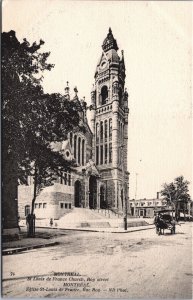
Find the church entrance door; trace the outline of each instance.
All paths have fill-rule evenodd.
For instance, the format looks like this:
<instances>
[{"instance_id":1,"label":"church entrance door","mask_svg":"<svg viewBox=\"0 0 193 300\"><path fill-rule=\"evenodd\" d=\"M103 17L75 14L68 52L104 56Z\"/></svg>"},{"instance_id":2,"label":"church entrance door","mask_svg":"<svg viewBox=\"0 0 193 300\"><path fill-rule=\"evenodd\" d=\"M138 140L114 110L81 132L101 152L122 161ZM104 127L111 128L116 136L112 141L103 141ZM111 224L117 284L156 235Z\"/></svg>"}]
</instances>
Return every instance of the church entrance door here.
<instances>
[{"instance_id":1,"label":"church entrance door","mask_svg":"<svg viewBox=\"0 0 193 300\"><path fill-rule=\"evenodd\" d=\"M89 208L94 209L98 208L97 207L97 181L96 176L91 175L89 179L89 192L90 190L89 197Z\"/></svg>"},{"instance_id":2,"label":"church entrance door","mask_svg":"<svg viewBox=\"0 0 193 300\"><path fill-rule=\"evenodd\" d=\"M75 207L81 207L81 185L80 181L77 180L75 183L75 195L74 193L75 197L74 202L75 203Z\"/></svg>"}]
</instances>

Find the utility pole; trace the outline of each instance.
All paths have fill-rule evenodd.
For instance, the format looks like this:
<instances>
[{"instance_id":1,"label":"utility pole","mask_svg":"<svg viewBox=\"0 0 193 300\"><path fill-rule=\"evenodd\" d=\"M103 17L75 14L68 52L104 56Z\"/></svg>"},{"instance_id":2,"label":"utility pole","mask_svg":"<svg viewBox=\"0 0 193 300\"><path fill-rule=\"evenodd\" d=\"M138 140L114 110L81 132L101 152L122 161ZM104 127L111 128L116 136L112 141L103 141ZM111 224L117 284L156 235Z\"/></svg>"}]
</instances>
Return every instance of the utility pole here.
<instances>
[{"instance_id":1,"label":"utility pole","mask_svg":"<svg viewBox=\"0 0 193 300\"><path fill-rule=\"evenodd\" d=\"M135 189L135 193L134 206L134 217L136 214L136 204L137 196L138 182L138 177L139 173L135 173L136 175ZM140 159L139 162L141 163L142 161L142 159ZM140 164L138 166L140 170L140 168L141 164Z\"/></svg>"},{"instance_id":2,"label":"utility pole","mask_svg":"<svg viewBox=\"0 0 193 300\"><path fill-rule=\"evenodd\" d=\"M164 188L166 188L166 189L168 193L170 201L170 203L172 207L172 218L173 216L173 208L175 211L175 204L173 203L170 191L167 189L165 185ZM175 218L176 216L176 210L175 212Z\"/></svg>"},{"instance_id":3,"label":"utility pole","mask_svg":"<svg viewBox=\"0 0 193 300\"><path fill-rule=\"evenodd\" d=\"M137 192L137 183L138 173L136 173L136 181L135 190L135 194L134 207L134 217L136 214L136 206Z\"/></svg>"}]
</instances>

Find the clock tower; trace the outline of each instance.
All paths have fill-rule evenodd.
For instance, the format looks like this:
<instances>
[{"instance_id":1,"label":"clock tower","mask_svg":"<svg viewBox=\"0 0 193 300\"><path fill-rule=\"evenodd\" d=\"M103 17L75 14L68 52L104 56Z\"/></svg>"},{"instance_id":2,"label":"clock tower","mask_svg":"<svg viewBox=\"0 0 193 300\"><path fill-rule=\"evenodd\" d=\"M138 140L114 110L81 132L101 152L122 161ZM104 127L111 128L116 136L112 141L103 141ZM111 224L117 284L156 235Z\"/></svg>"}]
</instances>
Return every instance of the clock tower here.
<instances>
[{"instance_id":1,"label":"clock tower","mask_svg":"<svg viewBox=\"0 0 193 300\"><path fill-rule=\"evenodd\" d=\"M125 88L125 71L124 54L121 50L121 58L118 54L118 46L110 27L109 31L102 45L102 52L96 68L95 77L95 83L91 92L92 111L91 112L91 129L93 133L92 155L100 174L100 179L101 179L99 196L100 202L100 208L113 208L121 212L124 208L124 203L128 193L128 185L129 181L127 169L128 125L128 116L129 112L128 105L128 94Z\"/></svg>"}]
</instances>

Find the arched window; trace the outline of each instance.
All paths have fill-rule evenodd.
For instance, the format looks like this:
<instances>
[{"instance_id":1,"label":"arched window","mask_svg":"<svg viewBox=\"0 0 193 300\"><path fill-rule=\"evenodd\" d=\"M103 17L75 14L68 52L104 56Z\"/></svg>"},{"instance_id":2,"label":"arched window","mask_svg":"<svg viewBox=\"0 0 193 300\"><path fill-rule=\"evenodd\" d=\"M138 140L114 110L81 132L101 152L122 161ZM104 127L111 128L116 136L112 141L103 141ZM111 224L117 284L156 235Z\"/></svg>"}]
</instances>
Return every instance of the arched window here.
<instances>
[{"instance_id":1,"label":"arched window","mask_svg":"<svg viewBox=\"0 0 193 300\"><path fill-rule=\"evenodd\" d=\"M103 141L103 122L100 122L100 142Z\"/></svg>"},{"instance_id":2,"label":"arched window","mask_svg":"<svg viewBox=\"0 0 193 300\"><path fill-rule=\"evenodd\" d=\"M105 144L105 164L107 164L107 160L108 154L107 144Z\"/></svg>"},{"instance_id":3,"label":"arched window","mask_svg":"<svg viewBox=\"0 0 193 300\"><path fill-rule=\"evenodd\" d=\"M112 140L112 119L109 119L109 140Z\"/></svg>"},{"instance_id":4,"label":"arched window","mask_svg":"<svg viewBox=\"0 0 193 300\"><path fill-rule=\"evenodd\" d=\"M101 145L100 148L100 163L102 166L103 162L103 145Z\"/></svg>"},{"instance_id":5,"label":"arched window","mask_svg":"<svg viewBox=\"0 0 193 300\"><path fill-rule=\"evenodd\" d=\"M82 190L81 186L81 182L78 180L76 180L74 186L74 206L77 207L81 207L81 203L82 205L81 200L82 200L81 195L82 195L81 190Z\"/></svg>"},{"instance_id":6,"label":"arched window","mask_svg":"<svg viewBox=\"0 0 193 300\"><path fill-rule=\"evenodd\" d=\"M85 140L82 140L82 165L84 165L84 161L85 149Z\"/></svg>"},{"instance_id":7,"label":"arched window","mask_svg":"<svg viewBox=\"0 0 193 300\"><path fill-rule=\"evenodd\" d=\"M64 176L64 185L67 185L67 173L65 171Z\"/></svg>"},{"instance_id":8,"label":"arched window","mask_svg":"<svg viewBox=\"0 0 193 300\"><path fill-rule=\"evenodd\" d=\"M121 199L122 209L123 207L123 189L121 189Z\"/></svg>"},{"instance_id":9,"label":"arched window","mask_svg":"<svg viewBox=\"0 0 193 300\"><path fill-rule=\"evenodd\" d=\"M74 156L75 160L77 156L76 146L77 148L77 137L75 134L74 139Z\"/></svg>"},{"instance_id":10,"label":"arched window","mask_svg":"<svg viewBox=\"0 0 193 300\"><path fill-rule=\"evenodd\" d=\"M81 146L80 148L81 144L81 139L79 136L78 141L78 164L80 164L80 156L81 158L80 151Z\"/></svg>"},{"instance_id":11,"label":"arched window","mask_svg":"<svg viewBox=\"0 0 193 300\"><path fill-rule=\"evenodd\" d=\"M108 90L107 86L103 86L101 90L101 97L102 103L101 104L103 105L107 103L108 94Z\"/></svg>"},{"instance_id":12,"label":"arched window","mask_svg":"<svg viewBox=\"0 0 193 300\"><path fill-rule=\"evenodd\" d=\"M122 123L120 123L120 137L122 143Z\"/></svg>"},{"instance_id":13,"label":"arched window","mask_svg":"<svg viewBox=\"0 0 193 300\"><path fill-rule=\"evenodd\" d=\"M69 172L68 177L68 185L71 186L71 174Z\"/></svg>"},{"instance_id":14,"label":"arched window","mask_svg":"<svg viewBox=\"0 0 193 300\"><path fill-rule=\"evenodd\" d=\"M96 143L99 143L99 123L97 123L96 126Z\"/></svg>"},{"instance_id":15,"label":"arched window","mask_svg":"<svg viewBox=\"0 0 193 300\"><path fill-rule=\"evenodd\" d=\"M119 93L118 91L119 98L119 102L121 105L122 101L122 90L123 89L119 88Z\"/></svg>"},{"instance_id":16,"label":"arched window","mask_svg":"<svg viewBox=\"0 0 193 300\"><path fill-rule=\"evenodd\" d=\"M72 148L72 138L73 136L71 131L70 136L70 145Z\"/></svg>"},{"instance_id":17,"label":"arched window","mask_svg":"<svg viewBox=\"0 0 193 300\"><path fill-rule=\"evenodd\" d=\"M60 180L60 184L63 184L63 173L61 171Z\"/></svg>"},{"instance_id":18,"label":"arched window","mask_svg":"<svg viewBox=\"0 0 193 300\"><path fill-rule=\"evenodd\" d=\"M109 146L109 163L112 163L112 143L110 143Z\"/></svg>"},{"instance_id":19,"label":"arched window","mask_svg":"<svg viewBox=\"0 0 193 300\"><path fill-rule=\"evenodd\" d=\"M107 124L107 120L105 120L105 142L107 142L108 129Z\"/></svg>"},{"instance_id":20,"label":"arched window","mask_svg":"<svg viewBox=\"0 0 193 300\"><path fill-rule=\"evenodd\" d=\"M100 164L99 163L99 146L96 146L96 165Z\"/></svg>"}]
</instances>

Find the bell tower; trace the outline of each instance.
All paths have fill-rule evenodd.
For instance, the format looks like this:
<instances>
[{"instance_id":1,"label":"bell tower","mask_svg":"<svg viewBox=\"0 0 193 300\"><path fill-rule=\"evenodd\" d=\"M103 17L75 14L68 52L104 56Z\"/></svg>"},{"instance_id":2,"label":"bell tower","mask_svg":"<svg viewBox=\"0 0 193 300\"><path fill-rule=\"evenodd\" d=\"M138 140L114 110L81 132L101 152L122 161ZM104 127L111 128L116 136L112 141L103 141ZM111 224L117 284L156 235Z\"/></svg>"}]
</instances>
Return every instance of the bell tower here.
<instances>
[{"instance_id":1,"label":"bell tower","mask_svg":"<svg viewBox=\"0 0 193 300\"><path fill-rule=\"evenodd\" d=\"M91 126L93 133L93 158L99 171L101 178L101 186L104 187L102 203L107 208L113 208L122 211L124 206L123 199L127 193L128 185L127 158L128 130L128 94L125 88L125 71L124 54L122 50L120 58L118 54L118 46L110 27L109 31L102 45L102 53L97 65L95 75L95 84L93 87L91 94L92 109L91 120Z\"/></svg>"}]
</instances>

